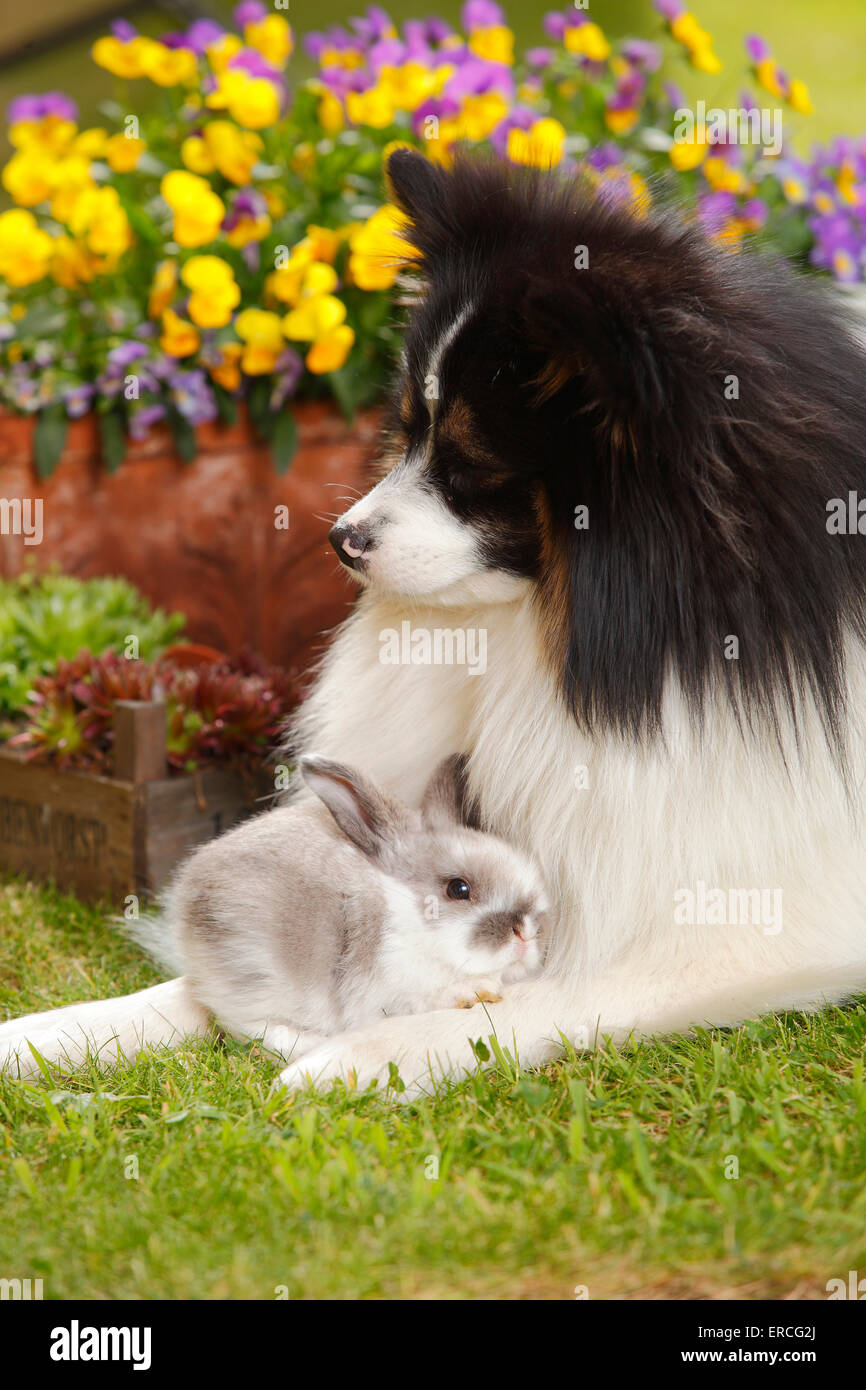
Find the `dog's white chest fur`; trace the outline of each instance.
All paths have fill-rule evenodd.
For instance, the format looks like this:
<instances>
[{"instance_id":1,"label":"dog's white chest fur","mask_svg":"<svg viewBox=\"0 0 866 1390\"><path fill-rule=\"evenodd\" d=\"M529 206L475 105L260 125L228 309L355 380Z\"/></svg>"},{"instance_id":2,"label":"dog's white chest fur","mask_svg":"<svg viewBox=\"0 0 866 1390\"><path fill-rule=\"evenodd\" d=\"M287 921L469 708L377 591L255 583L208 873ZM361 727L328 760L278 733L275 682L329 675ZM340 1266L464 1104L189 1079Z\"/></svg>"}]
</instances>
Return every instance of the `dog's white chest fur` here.
<instances>
[{"instance_id":1,"label":"dog's white chest fur","mask_svg":"<svg viewBox=\"0 0 866 1390\"><path fill-rule=\"evenodd\" d=\"M470 783L493 827L538 855L561 911L548 968L571 979L592 977L627 958L634 973L681 970L685 994L707 994L736 975L756 978L854 962L866 958L866 857L859 808L829 756L817 718L804 717L799 754L789 736L786 761L765 728L744 738L723 698L709 699L702 729L690 720L669 677L663 741L641 746L614 734L584 734L570 716L539 643L534 602L528 593L516 601L462 608L403 605L365 593L354 617L338 636L304 716L302 739L328 755L360 762L409 801L419 798L431 765L451 751L471 752ZM414 629L464 626L487 631L487 670L475 677L457 665L381 665L381 634L409 616ZM848 658L852 708L866 709L863 655L853 643ZM852 766L866 766L862 722L848 728ZM727 903L756 907L749 920L720 920L719 893ZM781 904L781 922L760 917L760 903ZM689 893L697 905L688 920Z\"/></svg>"}]
</instances>

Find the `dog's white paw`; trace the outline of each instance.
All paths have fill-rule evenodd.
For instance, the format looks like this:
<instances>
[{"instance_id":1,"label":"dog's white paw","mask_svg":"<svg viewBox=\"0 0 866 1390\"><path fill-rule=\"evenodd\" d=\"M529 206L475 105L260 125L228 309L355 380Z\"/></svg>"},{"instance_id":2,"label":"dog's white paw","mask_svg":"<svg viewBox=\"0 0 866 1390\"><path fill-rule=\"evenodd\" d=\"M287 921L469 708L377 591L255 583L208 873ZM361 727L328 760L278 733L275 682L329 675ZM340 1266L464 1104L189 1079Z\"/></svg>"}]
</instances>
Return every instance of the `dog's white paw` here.
<instances>
[{"instance_id":1,"label":"dog's white paw","mask_svg":"<svg viewBox=\"0 0 866 1390\"><path fill-rule=\"evenodd\" d=\"M280 1082L287 1090L298 1091L311 1083L320 1090L339 1079L364 1091L373 1081L383 1088L392 1083L396 1066L402 1086L394 1090L404 1099L433 1093L437 1082L445 1078L457 1079L476 1070L478 1063L471 1038L490 1032L490 1025L480 1010L467 1013L453 1008L414 1016L385 1018L372 1028L335 1036L306 1052L281 1073ZM502 1008L502 1003L490 1007L491 1013Z\"/></svg>"},{"instance_id":2,"label":"dog's white paw","mask_svg":"<svg viewBox=\"0 0 866 1390\"><path fill-rule=\"evenodd\" d=\"M390 1062L397 1062L392 1042L378 1038L372 1033L336 1036L307 1052L284 1069L280 1076L280 1083L286 1090L297 1091L312 1083L318 1089L324 1089L337 1079L363 1090L375 1080L381 1084L387 1083L391 1076Z\"/></svg>"}]
</instances>

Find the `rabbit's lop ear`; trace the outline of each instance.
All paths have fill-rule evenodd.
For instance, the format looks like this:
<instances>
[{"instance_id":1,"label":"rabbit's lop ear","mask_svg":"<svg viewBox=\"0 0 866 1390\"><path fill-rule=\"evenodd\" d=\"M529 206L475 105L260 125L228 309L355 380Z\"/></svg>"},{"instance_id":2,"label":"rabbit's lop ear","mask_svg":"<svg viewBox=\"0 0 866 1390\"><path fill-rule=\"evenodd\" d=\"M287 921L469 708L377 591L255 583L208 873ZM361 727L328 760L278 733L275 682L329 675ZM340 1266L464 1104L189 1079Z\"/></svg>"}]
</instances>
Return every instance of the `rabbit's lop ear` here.
<instances>
[{"instance_id":1,"label":"rabbit's lop ear","mask_svg":"<svg viewBox=\"0 0 866 1390\"><path fill-rule=\"evenodd\" d=\"M422 820L427 827L463 825L478 828L479 822L469 797L466 774L466 758L462 755L453 755L438 765L425 791L421 806Z\"/></svg>"},{"instance_id":2,"label":"rabbit's lop ear","mask_svg":"<svg viewBox=\"0 0 866 1390\"><path fill-rule=\"evenodd\" d=\"M402 831L407 828L408 814L404 806L378 789L375 785L353 768L321 757L307 756L300 760L299 768L302 778L328 808L340 829L352 843L372 859L380 857L384 849L392 845Z\"/></svg>"}]
</instances>

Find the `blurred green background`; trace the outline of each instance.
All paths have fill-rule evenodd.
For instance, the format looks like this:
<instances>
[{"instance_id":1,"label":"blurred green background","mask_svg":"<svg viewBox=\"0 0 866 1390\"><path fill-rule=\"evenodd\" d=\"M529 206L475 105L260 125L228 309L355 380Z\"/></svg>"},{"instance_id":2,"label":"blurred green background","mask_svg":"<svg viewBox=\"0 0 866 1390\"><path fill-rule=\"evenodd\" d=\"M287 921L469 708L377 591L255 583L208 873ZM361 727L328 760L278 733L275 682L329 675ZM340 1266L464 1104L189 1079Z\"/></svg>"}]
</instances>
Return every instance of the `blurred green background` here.
<instances>
[{"instance_id":1,"label":"blurred green background","mask_svg":"<svg viewBox=\"0 0 866 1390\"><path fill-rule=\"evenodd\" d=\"M764 0L760 5L746 0L695 0L693 9L701 23L713 32L725 70L714 78L693 73L683 61L671 62L668 74L680 81L691 97L703 96L710 104L727 106L735 101L744 76L742 37L753 29L766 37L783 69L808 83L817 113L812 118L785 117L796 146L803 152L816 140L842 133L866 133L866 0ZM89 51L94 35L105 31L106 23L41 52L28 52L30 44L56 39L63 26L109 8L103 0L42 0L31 8L17 0L0 0L0 105L3 110L15 94L62 88L79 102L84 123L96 121L98 101L115 93L114 78L91 63ZM648 0L590 0L590 14L612 36L657 37L663 24ZM291 0L286 14L299 35L364 11L364 0ZM504 5L520 46L543 41L542 18L555 5L512 0ZM385 6L396 20L436 13L456 22L462 0L394 0ZM180 26L169 8L146 5L126 11L142 32L154 34ZM233 5L226 0L201 5L200 11L227 20ZM137 99L159 101L160 93L144 82L133 86ZM309 62L295 58L291 70L300 77L311 70ZM3 144L0 154L5 160L9 147Z\"/></svg>"}]
</instances>

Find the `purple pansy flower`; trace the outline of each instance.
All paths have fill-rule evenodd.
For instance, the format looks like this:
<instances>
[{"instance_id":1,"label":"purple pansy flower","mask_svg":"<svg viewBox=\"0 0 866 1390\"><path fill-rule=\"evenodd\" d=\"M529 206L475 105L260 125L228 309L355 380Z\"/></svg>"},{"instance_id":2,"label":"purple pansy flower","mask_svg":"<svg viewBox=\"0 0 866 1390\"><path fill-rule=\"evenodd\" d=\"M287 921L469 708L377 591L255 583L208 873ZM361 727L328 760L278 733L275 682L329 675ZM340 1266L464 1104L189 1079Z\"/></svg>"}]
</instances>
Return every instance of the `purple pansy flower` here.
<instances>
[{"instance_id":1,"label":"purple pansy flower","mask_svg":"<svg viewBox=\"0 0 866 1390\"><path fill-rule=\"evenodd\" d=\"M375 72L386 66L398 66L404 62L407 55L407 47L402 41L396 38L387 38L378 41L370 48L367 57L369 63Z\"/></svg>"},{"instance_id":2,"label":"purple pansy flower","mask_svg":"<svg viewBox=\"0 0 866 1390\"><path fill-rule=\"evenodd\" d=\"M241 30L248 25L261 22L267 15L267 10L261 0L243 0L233 11L234 20Z\"/></svg>"},{"instance_id":3,"label":"purple pansy flower","mask_svg":"<svg viewBox=\"0 0 866 1390\"><path fill-rule=\"evenodd\" d=\"M353 18L350 23L358 38L363 44L370 44L387 36L392 33L395 27L390 16L383 8L373 6L368 8L365 16Z\"/></svg>"},{"instance_id":4,"label":"purple pansy flower","mask_svg":"<svg viewBox=\"0 0 866 1390\"><path fill-rule=\"evenodd\" d=\"M64 387L62 397L68 417L74 419L81 418L89 411L95 395L94 387L86 382L78 385Z\"/></svg>"},{"instance_id":5,"label":"purple pansy flower","mask_svg":"<svg viewBox=\"0 0 866 1390\"><path fill-rule=\"evenodd\" d=\"M37 122L49 117L53 117L74 122L78 119L78 105L62 93L54 91L38 95L25 95L13 100L7 110L7 121L11 126L21 122Z\"/></svg>"},{"instance_id":6,"label":"purple pansy flower","mask_svg":"<svg viewBox=\"0 0 866 1390\"><path fill-rule=\"evenodd\" d=\"M165 407L159 403L150 403L141 405L130 413L128 424L128 435L134 441L139 442L145 439L153 426L165 419Z\"/></svg>"},{"instance_id":7,"label":"purple pansy flower","mask_svg":"<svg viewBox=\"0 0 866 1390\"><path fill-rule=\"evenodd\" d=\"M709 235L722 230L725 225L737 212L737 204L735 196L732 192L725 190L717 190L704 195L699 199L698 216L701 224Z\"/></svg>"},{"instance_id":8,"label":"purple pansy flower","mask_svg":"<svg viewBox=\"0 0 866 1390\"><path fill-rule=\"evenodd\" d=\"M550 37L560 42L563 40L566 28L566 20L565 16L557 12L551 12L545 15L543 22L543 27L546 34Z\"/></svg>"},{"instance_id":9,"label":"purple pansy flower","mask_svg":"<svg viewBox=\"0 0 866 1390\"><path fill-rule=\"evenodd\" d=\"M511 69L507 65L485 61L473 55L470 59L459 65L456 71L449 79L444 89L444 95L457 100L470 96L498 92L508 100L513 98L515 90L514 78Z\"/></svg>"},{"instance_id":10,"label":"purple pansy flower","mask_svg":"<svg viewBox=\"0 0 866 1390\"><path fill-rule=\"evenodd\" d=\"M505 25L505 15L501 7L493 0L468 0L461 10L461 21L463 29L470 33L475 30Z\"/></svg>"},{"instance_id":11,"label":"purple pansy flower","mask_svg":"<svg viewBox=\"0 0 866 1390\"><path fill-rule=\"evenodd\" d=\"M539 118L538 113L527 107L515 106L501 122L496 126L491 136L491 142L496 152L503 157L507 157L508 138L511 130L518 129L529 131Z\"/></svg>"},{"instance_id":12,"label":"purple pansy flower","mask_svg":"<svg viewBox=\"0 0 866 1390\"><path fill-rule=\"evenodd\" d=\"M198 368L188 370L180 369L174 371L169 380L173 402L179 412L190 424L197 425L207 423L215 419L218 412L213 391L204 371Z\"/></svg>"},{"instance_id":13,"label":"purple pansy flower","mask_svg":"<svg viewBox=\"0 0 866 1390\"><path fill-rule=\"evenodd\" d=\"M764 39L757 35L751 34L745 38L745 48L748 55L753 63L757 63L770 57L770 50L769 46Z\"/></svg>"},{"instance_id":14,"label":"purple pansy flower","mask_svg":"<svg viewBox=\"0 0 866 1390\"><path fill-rule=\"evenodd\" d=\"M204 55L209 47L219 41L226 31L223 27L215 21L207 19L200 19L193 22L186 34L186 46L199 56Z\"/></svg>"},{"instance_id":15,"label":"purple pansy flower","mask_svg":"<svg viewBox=\"0 0 866 1390\"><path fill-rule=\"evenodd\" d=\"M628 39L623 45L622 52L627 61L649 72L657 72L662 60L662 50L660 45L650 41L635 39Z\"/></svg>"},{"instance_id":16,"label":"purple pansy flower","mask_svg":"<svg viewBox=\"0 0 866 1390\"><path fill-rule=\"evenodd\" d=\"M416 109L411 118L413 131L419 137L426 137L426 122L428 118L446 119L457 116L460 111L460 103L446 96L429 98Z\"/></svg>"},{"instance_id":17,"label":"purple pansy flower","mask_svg":"<svg viewBox=\"0 0 866 1390\"><path fill-rule=\"evenodd\" d=\"M304 371L304 362L295 350L288 346L282 351L273 368L274 384L270 400L270 409L274 411L279 410L294 394Z\"/></svg>"}]
</instances>

